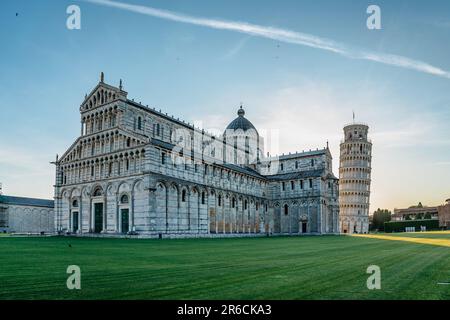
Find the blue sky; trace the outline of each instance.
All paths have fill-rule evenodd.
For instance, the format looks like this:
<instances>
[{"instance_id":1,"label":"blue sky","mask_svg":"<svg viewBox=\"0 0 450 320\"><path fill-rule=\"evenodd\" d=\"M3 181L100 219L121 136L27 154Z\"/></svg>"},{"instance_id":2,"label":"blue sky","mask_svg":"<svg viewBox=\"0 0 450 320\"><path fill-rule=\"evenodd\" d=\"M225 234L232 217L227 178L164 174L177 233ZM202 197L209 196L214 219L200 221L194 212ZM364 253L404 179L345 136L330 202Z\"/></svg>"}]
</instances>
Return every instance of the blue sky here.
<instances>
[{"instance_id":1,"label":"blue sky","mask_svg":"<svg viewBox=\"0 0 450 320\"><path fill-rule=\"evenodd\" d=\"M121 77L130 97L191 122L202 120L206 129L222 130L235 116L239 103L243 102L247 116L260 131L270 130L279 132L279 145L272 153L298 151L325 146L328 139L334 159L334 173L338 175L339 144L343 125L351 121L353 109L358 120L369 124L374 147L372 195L372 209L408 206L418 202L435 206L450 197L450 81L448 77L342 55L330 51L249 34L177 22L86 1L8 1L3 1L0 13L0 101L1 121L0 178L5 193L49 198L53 197L54 168L49 163L57 154L62 154L78 136L80 129L78 108L84 97L98 82L100 72L104 71L106 82L117 85ZM166 10L194 17L241 22L297 32L332 41L349 48L379 55L392 54L425 63L444 71L450 71L450 1L241 1L153 1L133 0L121 2ZM66 29L66 7L75 3L81 7L81 30ZM368 30L366 8L370 3L381 7L382 30Z\"/></svg>"}]
</instances>

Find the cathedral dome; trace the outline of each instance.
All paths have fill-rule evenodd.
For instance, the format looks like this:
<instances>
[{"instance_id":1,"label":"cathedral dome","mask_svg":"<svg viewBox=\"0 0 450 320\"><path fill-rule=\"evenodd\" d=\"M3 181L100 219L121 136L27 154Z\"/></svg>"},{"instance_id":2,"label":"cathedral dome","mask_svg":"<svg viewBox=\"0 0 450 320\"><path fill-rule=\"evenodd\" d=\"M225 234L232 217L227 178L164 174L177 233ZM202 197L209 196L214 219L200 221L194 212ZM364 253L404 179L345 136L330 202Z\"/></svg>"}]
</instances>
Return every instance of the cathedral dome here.
<instances>
[{"instance_id":1,"label":"cathedral dome","mask_svg":"<svg viewBox=\"0 0 450 320\"><path fill-rule=\"evenodd\" d=\"M252 129L257 133L257 131L253 124L247 119L243 116L245 116L245 112L241 105L237 113L238 117L231 122L227 127L226 130L239 130L239 129L245 132L246 131Z\"/></svg>"}]
</instances>

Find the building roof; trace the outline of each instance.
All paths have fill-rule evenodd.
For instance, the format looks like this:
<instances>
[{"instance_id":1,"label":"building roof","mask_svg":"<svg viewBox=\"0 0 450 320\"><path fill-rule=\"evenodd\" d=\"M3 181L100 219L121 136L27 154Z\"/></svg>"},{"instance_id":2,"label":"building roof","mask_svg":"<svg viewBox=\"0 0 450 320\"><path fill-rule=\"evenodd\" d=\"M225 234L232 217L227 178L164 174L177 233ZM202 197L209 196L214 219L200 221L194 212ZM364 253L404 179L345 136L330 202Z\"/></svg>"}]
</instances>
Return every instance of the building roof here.
<instances>
[{"instance_id":1,"label":"building roof","mask_svg":"<svg viewBox=\"0 0 450 320\"><path fill-rule=\"evenodd\" d=\"M321 149L313 150L306 151L280 155L268 157L263 159L264 162L267 162L279 160L285 160L298 158L305 157L315 156L324 154L329 153L329 149L325 148Z\"/></svg>"},{"instance_id":2,"label":"building roof","mask_svg":"<svg viewBox=\"0 0 450 320\"><path fill-rule=\"evenodd\" d=\"M399 209L396 208L395 207L393 216L403 215L408 214L427 213L429 212L431 213L436 212L438 211L438 207L430 207L424 206L422 207L414 207Z\"/></svg>"},{"instance_id":3,"label":"building roof","mask_svg":"<svg viewBox=\"0 0 450 320\"><path fill-rule=\"evenodd\" d=\"M156 115L165 119L169 121L174 122L189 129L196 129L194 126L181 120L160 111L162 110L158 111L156 109L145 106L133 100L127 99L127 103L139 108L148 112Z\"/></svg>"},{"instance_id":4,"label":"building roof","mask_svg":"<svg viewBox=\"0 0 450 320\"><path fill-rule=\"evenodd\" d=\"M323 175L325 171L324 169L314 169L316 170L311 170L305 171L295 172L280 174L266 176L268 179L276 181L283 180L291 180L309 178L315 177L319 177Z\"/></svg>"},{"instance_id":5,"label":"building roof","mask_svg":"<svg viewBox=\"0 0 450 320\"><path fill-rule=\"evenodd\" d=\"M173 150L176 146L174 144L163 141L159 139L153 138L151 138L151 143L159 147L169 150Z\"/></svg>"},{"instance_id":6,"label":"building roof","mask_svg":"<svg viewBox=\"0 0 450 320\"><path fill-rule=\"evenodd\" d=\"M238 117L231 122L227 127L226 130L240 130L238 129L245 131L252 129L256 131L257 132L256 128L255 127L248 119L244 117L245 113L244 109L241 106L237 113Z\"/></svg>"},{"instance_id":7,"label":"building roof","mask_svg":"<svg viewBox=\"0 0 450 320\"><path fill-rule=\"evenodd\" d=\"M4 204L29 206L44 207L53 208L54 206L54 201L52 200L43 199L31 198L24 197L10 196L0 195L0 203Z\"/></svg>"},{"instance_id":8,"label":"building roof","mask_svg":"<svg viewBox=\"0 0 450 320\"><path fill-rule=\"evenodd\" d=\"M319 169L304 171L287 173L271 175L262 175L256 170L250 167L237 165L230 163L213 163L217 166L222 167L258 178L278 181L280 180L301 179L315 177L320 177L324 175L326 169ZM175 145L171 143L165 142L159 139L151 138L151 142L155 145L162 148L169 150L173 149ZM328 174L326 178L338 180L333 174ZM312 154L317 154L325 152L325 150L321 150L317 151L313 151Z\"/></svg>"},{"instance_id":9,"label":"building roof","mask_svg":"<svg viewBox=\"0 0 450 320\"><path fill-rule=\"evenodd\" d=\"M239 166L234 164L228 163L220 164L220 166L222 166L231 170L234 170L244 174L247 174L258 178L265 179L266 177L260 174L255 170L249 167Z\"/></svg>"}]
</instances>

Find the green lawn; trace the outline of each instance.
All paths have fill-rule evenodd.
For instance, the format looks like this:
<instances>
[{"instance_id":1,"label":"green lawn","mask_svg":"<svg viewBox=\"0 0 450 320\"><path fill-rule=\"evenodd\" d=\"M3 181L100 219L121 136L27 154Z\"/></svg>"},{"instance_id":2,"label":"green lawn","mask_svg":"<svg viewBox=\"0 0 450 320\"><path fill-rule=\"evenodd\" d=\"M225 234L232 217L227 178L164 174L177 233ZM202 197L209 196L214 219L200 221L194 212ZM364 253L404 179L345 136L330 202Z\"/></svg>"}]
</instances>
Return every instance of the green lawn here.
<instances>
[{"instance_id":1,"label":"green lawn","mask_svg":"<svg viewBox=\"0 0 450 320\"><path fill-rule=\"evenodd\" d=\"M450 247L344 236L219 239L147 240L49 237L35 238L1 237L0 242L0 299L450 299L450 285L438 285L438 282L450 282ZM66 285L66 270L68 265L78 265L81 269L81 290L67 290ZM381 290L367 290L366 285L367 276L366 270L369 265L378 265L381 269Z\"/></svg>"}]
</instances>

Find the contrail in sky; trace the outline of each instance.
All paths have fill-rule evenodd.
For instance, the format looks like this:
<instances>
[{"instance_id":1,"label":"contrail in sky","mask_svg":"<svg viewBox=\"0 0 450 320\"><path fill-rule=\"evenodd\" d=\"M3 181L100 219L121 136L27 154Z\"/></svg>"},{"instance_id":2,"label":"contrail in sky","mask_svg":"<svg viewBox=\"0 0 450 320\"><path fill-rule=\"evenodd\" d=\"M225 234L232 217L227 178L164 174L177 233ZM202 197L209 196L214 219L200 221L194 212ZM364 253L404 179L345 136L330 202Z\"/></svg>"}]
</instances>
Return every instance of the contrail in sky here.
<instances>
[{"instance_id":1,"label":"contrail in sky","mask_svg":"<svg viewBox=\"0 0 450 320\"><path fill-rule=\"evenodd\" d=\"M271 39L288 43L301 45L333 52L349 58L373 61L384 64L413 70L425 73L450 79L450 72L421 61L397 55L373 52L348 46L329 39L285 29L263 26L242 22L222 20L196 17L175 12L153 8L146 6L136 5L108 0L85 0L91 3L125 10L159 18L184 23L222 30L228 30Z\"/></svg>"}]
</instances>

